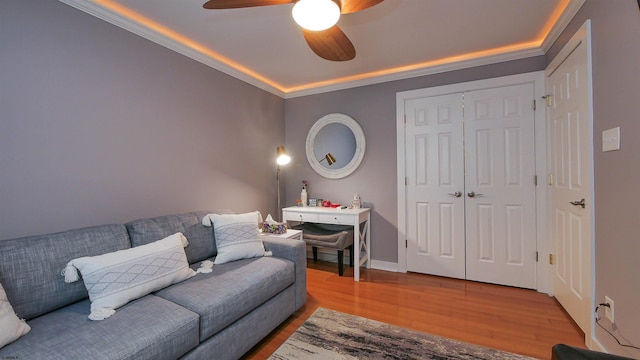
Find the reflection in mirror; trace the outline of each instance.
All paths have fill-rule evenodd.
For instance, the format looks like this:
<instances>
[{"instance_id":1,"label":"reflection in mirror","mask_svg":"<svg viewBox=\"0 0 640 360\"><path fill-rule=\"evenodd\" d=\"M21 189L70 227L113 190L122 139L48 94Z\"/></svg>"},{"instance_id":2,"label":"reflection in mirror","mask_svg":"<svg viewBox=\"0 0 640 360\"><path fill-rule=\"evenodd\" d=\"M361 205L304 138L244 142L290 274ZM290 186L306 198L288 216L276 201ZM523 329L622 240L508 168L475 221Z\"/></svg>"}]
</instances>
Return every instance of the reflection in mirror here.
<instances>
[{"instance_id":1,"label":"reflection in mirror","mask_svg":"<svg viewBox=\"0 0 640 360\"><path fill-rule=\"evenodd\" d=\"M315 138L314 147L314 153L315 157L323 167L333 169L341 169L349 163L355 154L356 146L356 140L352 131L345 125L338 123L332 123L326 125L319 130ZM327 154L331 154L335 159L335 163L329 165L329 161L324 160Z\"/></svg>"},{"instance_id":2,"label":"reflection in mirror","mask_svg":"<svg viewBox=\"0 0 640 360\"><path fill-rule=\"evenodd\" d=\"M350 117L343 114L335 113L324 116L315 123L309 131L306 143L306 153L308 161L311 166L318 174L327 178L336 179L343 178L354 172L358 167L364 158L365 146L365 140L364 133L358 123ZM332 164L328 159L330 155L334 157L336 162Z\"/></svg>"}]
</instances>

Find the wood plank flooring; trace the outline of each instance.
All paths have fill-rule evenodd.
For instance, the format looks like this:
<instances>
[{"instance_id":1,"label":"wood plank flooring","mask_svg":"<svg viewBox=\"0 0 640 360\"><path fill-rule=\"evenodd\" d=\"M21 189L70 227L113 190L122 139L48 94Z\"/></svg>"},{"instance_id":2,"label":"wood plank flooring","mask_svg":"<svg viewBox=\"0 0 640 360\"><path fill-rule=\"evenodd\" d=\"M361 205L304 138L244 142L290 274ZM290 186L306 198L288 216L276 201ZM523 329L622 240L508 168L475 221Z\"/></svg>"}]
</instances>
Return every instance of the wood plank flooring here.
<instances>
[{"instance_id":1,"label":"wood plank flooring","mask_svg":"<svg viewBox=\"0 0 640 360\"><path fill-rule=\"evenodd\" d=\"M423 332L542 359L551 359L551 346L557 343L563 343L574 346L584 347L584 335L553 297L535 291L412 273L404 274L361 268L361 282L353 282L353 269L346 267L344 277L337 276L337 264L309 260L307 272L307 285L308 299L306 304L245 355L245 359L267 359L319 306Z\"/></svg>"}]
</instances>

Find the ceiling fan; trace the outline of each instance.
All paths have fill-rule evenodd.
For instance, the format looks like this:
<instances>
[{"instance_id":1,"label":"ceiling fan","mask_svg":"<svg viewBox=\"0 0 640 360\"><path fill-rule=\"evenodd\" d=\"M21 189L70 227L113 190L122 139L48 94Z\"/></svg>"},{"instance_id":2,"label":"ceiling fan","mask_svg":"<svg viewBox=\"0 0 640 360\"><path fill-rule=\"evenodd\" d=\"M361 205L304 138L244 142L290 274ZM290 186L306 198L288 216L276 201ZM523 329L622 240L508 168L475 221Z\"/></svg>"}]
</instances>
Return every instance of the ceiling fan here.
<instances>
[{"instance_id":1,"label":"ceiling fan","mask_svg":"<svg viewBox=\"0 0 640 360\"><path fill-rule=\"evenodd\" d=\"M202 6L206 9L230 9L273 5L294 4L292 11L293 18L302 28L303 35L310 48L319 56L327 60L336 61L345 61L352 60L356 54L354 46L344 33L336 24L340 16L360 11L381 3L384 0L209 0Z\"/></svg>"}]
</instances>

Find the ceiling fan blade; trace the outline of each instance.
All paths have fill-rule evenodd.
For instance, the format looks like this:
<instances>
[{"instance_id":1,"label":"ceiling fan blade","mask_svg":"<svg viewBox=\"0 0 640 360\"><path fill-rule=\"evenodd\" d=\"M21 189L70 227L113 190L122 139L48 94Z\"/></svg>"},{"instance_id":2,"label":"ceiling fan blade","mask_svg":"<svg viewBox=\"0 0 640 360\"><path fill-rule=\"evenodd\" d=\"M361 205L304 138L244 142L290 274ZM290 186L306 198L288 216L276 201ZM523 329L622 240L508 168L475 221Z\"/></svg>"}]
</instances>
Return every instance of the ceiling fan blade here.
<instances>
[{"instance_id":1,"label":"ceiling fan blade","mask_svg":"<svg viewBox=\"0 0 640 360\"><path fill-rule=\"evenodd\" d=\"M341 0L341 14L347 14L357 12L368 8L378 4L384 0Z\"/></svg>"},{"instance_id":2,"label":"ceiling fan blade","mask_svg":"<svg viewBox=\"0 0 640 360\"><path fill-rule=\"evenodd\" d=\"M347 61L355 58L356 52L354 46L345 34L336 26L335 26L323 31L311 31L304 29L302 29L304 37L310 48L319 56L327 60L334 61Z\"/></svg>"},{"instance_id":3,"label":"ceiling fan blade","mask_svg":"<svg viewBox=\"0 0 640 360\"><path fill-rule=\"evenodd\" d=\"M241 8L263 6L275 5L288 4L293 2L296 0L209 0L202 6L206 9L228 9Z\"/></svg>"}]
</instances>

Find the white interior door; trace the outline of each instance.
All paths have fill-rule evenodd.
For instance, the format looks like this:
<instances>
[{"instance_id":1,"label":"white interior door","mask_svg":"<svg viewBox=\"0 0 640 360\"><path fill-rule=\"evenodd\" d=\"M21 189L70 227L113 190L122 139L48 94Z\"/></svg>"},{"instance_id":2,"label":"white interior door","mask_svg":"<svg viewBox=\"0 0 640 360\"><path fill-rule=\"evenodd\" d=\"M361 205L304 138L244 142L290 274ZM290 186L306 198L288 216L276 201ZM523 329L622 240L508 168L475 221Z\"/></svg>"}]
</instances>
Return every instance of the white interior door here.
<instances>
[{"instance_id":1,"label":"white interior door","mask_svg":"<svg viewBox=\"0 0 640 360\"><path fill-rule=\"evenodd\" d=\"M536 288L536 240L534 110L533 106L534 88L531 83L476 91L465 92L464 107L465 134L466 244L466 279L527 288Z\"/></svg>"},{"instance_id":2,"label":"white interior door","mask_svg":"<svg viewBox=\"0 0 640 360\"><path fill-rule=\"evenodd\" d=\"M405 125L407 182L407 270L412 271L456 278L465 278L465 270L464 198L463 147L462 93L416 99L407 101L405 105L406 127Z\"/></svg>"},{"instance_id":3,"label":"white interior door","mask_svg":"<svg viewBox=\"0 0 640 360\"><path fill-rule=\"evenodd\" d=\"M547 78L548 94L551 94L551 105L548 109L548 126L550 133L550 150L552 185L550 207L550 221L556 261L554 273L553 288L554 295L584 332L589 340L592 305L591 270L592 258L592 183L592 137L591 133L588 58L588 47L585 34L583 40L569 42L560 63ZM577 36L585 32L581 30Z\"/></svg>"}]
</instances>

